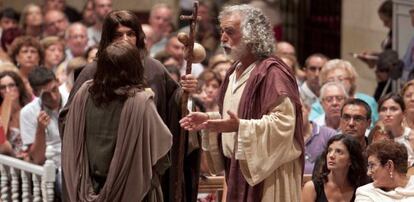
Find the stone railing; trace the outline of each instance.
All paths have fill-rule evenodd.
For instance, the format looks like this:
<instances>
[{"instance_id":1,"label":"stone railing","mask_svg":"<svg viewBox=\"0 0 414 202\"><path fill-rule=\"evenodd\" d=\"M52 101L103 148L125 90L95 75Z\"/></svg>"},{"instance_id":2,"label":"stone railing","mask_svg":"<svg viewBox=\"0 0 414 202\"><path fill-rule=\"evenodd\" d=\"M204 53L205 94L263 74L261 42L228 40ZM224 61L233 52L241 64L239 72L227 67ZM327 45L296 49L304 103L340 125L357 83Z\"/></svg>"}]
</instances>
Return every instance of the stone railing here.
<instances>
[{"instance_id":1,"label":"stone railing","mask_svg":"<svg viewBox=\"0 0 414 202\"><path fill-rule=\"evenodd\" d=\"M8 156L0 154L0 201L24 202L35 201L33 202L48 201L54 201L54 185L56 174L56 168L54 162L50 159L55 155L52 147L48 146L47 149L46 156L47 160L43 166L36 165L25 161Z\"/></svg>"}]
</instances>

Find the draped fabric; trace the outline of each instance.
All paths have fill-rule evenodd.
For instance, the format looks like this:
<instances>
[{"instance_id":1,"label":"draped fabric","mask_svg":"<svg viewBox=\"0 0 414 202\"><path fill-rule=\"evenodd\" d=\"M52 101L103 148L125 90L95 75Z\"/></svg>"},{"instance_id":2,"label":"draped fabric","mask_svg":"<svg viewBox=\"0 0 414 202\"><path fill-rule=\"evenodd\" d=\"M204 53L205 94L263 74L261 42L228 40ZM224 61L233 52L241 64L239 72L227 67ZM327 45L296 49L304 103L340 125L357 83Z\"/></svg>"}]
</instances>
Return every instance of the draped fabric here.
<instances>
[{"instance_id":1,"label":"draped fabric","mask_svg":"<svg viewBox=\"0 0 414 202\"><path fill-rule=\"evenodd\" d=\"M133 90L134 96L130 97L125 101L121 114L114 154L110 165L105 184L99 194L94 193L90 177L89 168L85 143L85 106L89 95L88 89L92 82L86 82L79 90L73 99L73 103L69 109L67 117L63 140L62 157L62 166L66 190L65 201L142 201L146 196L151 187L151 182L155 172L154 167L158 161L167 154L172 145L172 136L168 129L156 111L153 99L153 93L136 89ZM160 193L159 200L154 201L162 201L162 196Z\"/></svg>"},{"instance_id":2,"label":"draped fabric","mask_svg":"<svg viewBox=\"0 0 414 202\"><path fill-rule=\"evenodd\" d=\"M301 107L297 83L295 78L291 69L284 64L279 58L271 57L258 62L258 63L251 73L244 89L238 108L238 116L242 119L250 120L253 119L259 119L268 114L278 105L283 97L289 98L293 105L296 116L293 135L294 140L298 143L301 151L300 160L303 173L304 157L304 147L302 131L302 118ZM225 158L225 163L226 179L228 184L229 190L233 187L237 188L244 187L243 190L227 199L233 201L257 201L257 199L262 198L263 188L265 186L262 181L252 186L250 186L242 172L239 159L238 161L234 155L230 158ZM237 62L229 70L221 87L219 99L220 110L223 115L223 105L227 89L229 85L229 77L236 70Z\"/></svg>"}]
</instances>

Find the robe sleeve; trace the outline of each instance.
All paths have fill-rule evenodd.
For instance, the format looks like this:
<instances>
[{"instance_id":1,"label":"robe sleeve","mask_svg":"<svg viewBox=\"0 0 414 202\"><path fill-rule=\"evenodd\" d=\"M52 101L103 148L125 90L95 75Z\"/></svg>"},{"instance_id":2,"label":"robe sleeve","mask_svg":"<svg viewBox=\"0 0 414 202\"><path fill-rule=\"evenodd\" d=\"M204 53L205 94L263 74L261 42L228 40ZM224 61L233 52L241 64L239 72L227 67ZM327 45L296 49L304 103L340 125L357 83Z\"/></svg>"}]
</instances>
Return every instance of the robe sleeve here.
<instances>
[{"instance_id":1,"label":"robe sleeve","mask_svg":"<svg viewBox=\"0 0 414 202\"><path fill-rule=\"evenodd\" d=\"M286 97L279 98L279 103L268 115L264 115L261 119L249 120L240 119L237 148L235 156L240 162L240 167L247 182L252 186L258 184L269 176L282 165L299 158L301 151L299 144L294 139L295 125L296 121L295 108L290 99Z\"/></svg>"},{"instance_id":2,"label":"robe sleeve","mask_svg":"<svg viewBox=\"0 0 414 202\"><path fill-rule=\"evenodd\" d=\"M203 149L206 156L207 161L209 169L212 174L218 174L224 170L224 157L218 141L220 137L218 133L214 132L211 132L207 130L203 130L201 134L202 134L202 149ZM217 112L208 112L209 119L220 119L221 115Z\"/></svg>"}]
</instances>

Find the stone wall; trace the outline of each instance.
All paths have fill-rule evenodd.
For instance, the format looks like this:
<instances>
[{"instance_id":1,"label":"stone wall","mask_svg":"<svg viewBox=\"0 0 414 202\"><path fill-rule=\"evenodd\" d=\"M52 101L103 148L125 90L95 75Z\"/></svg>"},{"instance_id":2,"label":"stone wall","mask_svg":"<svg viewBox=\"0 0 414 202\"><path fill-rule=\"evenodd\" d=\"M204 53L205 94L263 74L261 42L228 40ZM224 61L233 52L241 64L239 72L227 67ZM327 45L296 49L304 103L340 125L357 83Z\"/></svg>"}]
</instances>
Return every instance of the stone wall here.
<instances>
[{"instance_id":1,"label":"stone wall","mask_svg":"<svg viewBox=\"0 0 414 202\"><path fill-rule=\"evenodd\" d=\"M343 0L342 10L341 53L341 58L351 61L357 70L359 77L357 84L357 91L366 93L372 95L376 86L376 81L374 71L370 69L362 62L357 59L352 58L349 53L359 53L365 51L381 51L380 45L382 40L386 37L388 30L383 25L378 16L377 11L383 0Z\"/></svg>"}]
</instances>

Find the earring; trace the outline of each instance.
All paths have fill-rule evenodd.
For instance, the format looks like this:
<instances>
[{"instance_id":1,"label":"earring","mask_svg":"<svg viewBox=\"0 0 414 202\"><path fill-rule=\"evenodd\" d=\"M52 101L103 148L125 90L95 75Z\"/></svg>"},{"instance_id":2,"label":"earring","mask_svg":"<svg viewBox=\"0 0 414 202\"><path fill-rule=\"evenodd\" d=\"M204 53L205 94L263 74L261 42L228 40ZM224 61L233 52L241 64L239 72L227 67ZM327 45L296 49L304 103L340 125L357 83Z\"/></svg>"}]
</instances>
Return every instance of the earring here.
<instances>
[{"instance_id":1,"label":"earring","mask_svg":"<svg viewBox=\"0 0 414 202\"><path fill-rule=\"evenodd\" d=\"M393 178L393 175L392 170L389 174L391 179Z\"/></svg>"}]
</instances>

